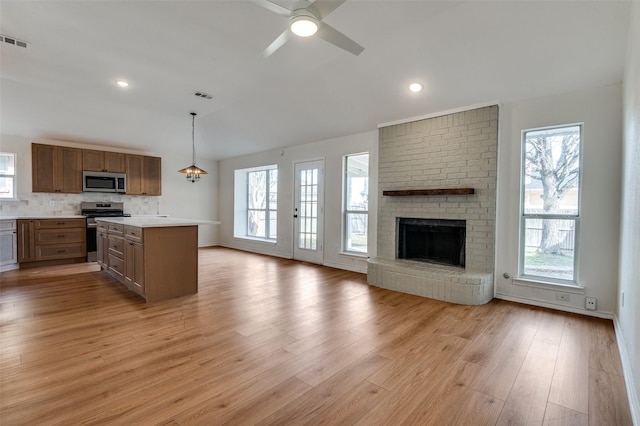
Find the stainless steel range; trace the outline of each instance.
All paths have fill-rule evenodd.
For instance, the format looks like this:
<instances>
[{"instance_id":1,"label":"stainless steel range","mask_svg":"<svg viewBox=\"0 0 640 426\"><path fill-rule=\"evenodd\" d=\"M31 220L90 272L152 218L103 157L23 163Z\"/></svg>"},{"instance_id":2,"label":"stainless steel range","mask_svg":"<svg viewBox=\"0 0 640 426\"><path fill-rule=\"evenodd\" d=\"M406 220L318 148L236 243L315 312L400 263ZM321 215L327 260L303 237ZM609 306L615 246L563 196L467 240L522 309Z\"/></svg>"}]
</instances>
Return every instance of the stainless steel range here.
<instances>
[{"instance_id":1,"label":"stainless steel range","mask_svg":"<svg viewBox=\"0 0 640 426\"><path fill-rule=\"evenodd\" d=\"M105 217L129 217L131 214L125 214L123 210L123 202L81 202L81 214L87 217L86 243L87 249L87 262L93 262L97 261L97 252L96 237L97 225L96 218Z\"/></svg>"}]
</instances>

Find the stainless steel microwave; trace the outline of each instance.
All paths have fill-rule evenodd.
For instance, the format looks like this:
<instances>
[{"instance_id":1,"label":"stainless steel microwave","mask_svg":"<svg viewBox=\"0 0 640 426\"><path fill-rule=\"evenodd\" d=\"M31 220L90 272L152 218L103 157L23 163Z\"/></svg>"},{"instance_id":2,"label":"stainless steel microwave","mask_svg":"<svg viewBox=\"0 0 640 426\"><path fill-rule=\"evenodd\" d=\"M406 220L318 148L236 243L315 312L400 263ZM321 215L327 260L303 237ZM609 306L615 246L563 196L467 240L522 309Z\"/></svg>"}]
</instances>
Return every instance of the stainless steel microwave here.
<instances>
[{"instance_id":1,"label":"stainless steel microwave","mask_svg":"<svg viewBox=\"0 0 640 426\"><path fill-rule=\"evenodd\" d=\"M124 193L126 192L126 175L123 173L101 172L87 171L83 171L83 192L101 192Z\"/></svg>"}]
</instances>

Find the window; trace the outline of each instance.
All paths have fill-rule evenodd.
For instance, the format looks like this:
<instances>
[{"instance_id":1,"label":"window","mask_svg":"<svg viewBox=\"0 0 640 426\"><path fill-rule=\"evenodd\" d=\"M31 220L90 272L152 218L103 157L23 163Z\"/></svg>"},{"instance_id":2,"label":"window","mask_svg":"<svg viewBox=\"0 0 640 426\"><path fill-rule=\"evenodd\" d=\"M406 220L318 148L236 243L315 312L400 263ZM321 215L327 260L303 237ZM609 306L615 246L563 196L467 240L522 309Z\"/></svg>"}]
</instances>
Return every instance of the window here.
<instances>
[{"instance_id":1,"label":"window","mask_svg":"<svg viewBox=\"0 0 640 426\"><path fill-rule=\"evenodd\" d=\"M241 238L245 237L258 239L277 240L277 193L278 171L276 166L266 166L258 168L235 170L235 203L234 236Z\"/></svg>"},{"instance_id":2,"label":"window","mask_svg":"<svg viewBox=\"0 0 640 426\"><path fill-rule=\"evenodd\" d=\"M12 153L4 153L0 153L0 199L16 199L16 180L15 165L16 155Z\"/></svg>"},{"instance_id":3,"label":"window","mask_svg":"<svg viewBox=\"0 0 640 426\"><path fill-rule=\"evenodd\" d=\"M521 277L565 284L577 285L576 268L576 252L580 213L580 183L582 128L581 124L528 130L523 131L523 147L520 236L520 273Z\"/></svg>"},{"instance_id":4,"label":"window","mask_svg":"<svg viewBox=\"0 0 640 426\"><path fill-rule=\"evenodd\" d=\"M351 252L363 254L367 254L368 203L369 181L369 153L362 153L346 156L344 163L344 203L343 226L343 250L346 252Z\"/></svg>"}]
</instances>

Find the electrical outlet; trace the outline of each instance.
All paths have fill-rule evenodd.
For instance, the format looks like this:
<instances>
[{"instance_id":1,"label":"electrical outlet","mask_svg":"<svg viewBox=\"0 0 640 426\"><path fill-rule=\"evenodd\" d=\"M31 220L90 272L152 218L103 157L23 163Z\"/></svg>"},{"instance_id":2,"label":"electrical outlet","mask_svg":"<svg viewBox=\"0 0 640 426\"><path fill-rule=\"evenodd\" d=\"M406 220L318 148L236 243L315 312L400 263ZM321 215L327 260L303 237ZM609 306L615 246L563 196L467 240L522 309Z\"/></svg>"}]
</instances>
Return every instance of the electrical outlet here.
<instances>
[{"instance_id":1,"label":"electrical outlet","mask_svg":"<svg viewBox=\"0 0 640 426\"><path fill-rule=\"evenodd\" d=\"M569 294L565 293L556 293L556 300L561 301L569 301Z\"/></svg>"},{"instance_id":2,"label":"electrical outlet","mask_svg":"<svg viewBox=\"0 0 640 426\"><path fill-rule=\"evenodd\" d=\"M585 302L585 306L587 310L596 310L596 302L597 302L596 298L590 297L586 297Z\"/></svg>"},{"instance_id":3,"label":"electrical outlet","mask_svg":"<svg viewBox=\"0 0 640 426\"><path fill-rule=\"evenodd\" d=\"M54 200L50 200L49 204L51 207L55 206L55 202Z\"/></svg>"}]
</instances>

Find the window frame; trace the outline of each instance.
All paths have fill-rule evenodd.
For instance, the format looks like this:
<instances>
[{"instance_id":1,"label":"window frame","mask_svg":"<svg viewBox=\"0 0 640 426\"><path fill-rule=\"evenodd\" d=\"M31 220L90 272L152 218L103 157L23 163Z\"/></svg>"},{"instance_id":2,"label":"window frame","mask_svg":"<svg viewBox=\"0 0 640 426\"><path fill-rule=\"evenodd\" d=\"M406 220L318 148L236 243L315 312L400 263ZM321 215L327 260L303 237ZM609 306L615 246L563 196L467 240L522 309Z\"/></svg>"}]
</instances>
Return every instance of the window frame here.
<instances>
[{"instance_id":1,"label":"window frame","mask_svg":"<svg viewBox=\"0 0 640 426\"><path fill-rule=\"evenodd\" d=\"M519 172L520 176L520 204L518 225L519 229L518 262L518 279L531 282L568 287L581 288L579 281L579 273L580 221L582 213L582 193L584 158L584 122L524 129L521 133L521 163ZM526 152L526 135L531 132L566 128L579 127L579 139L577 201L577 214L541 213L525 213L525 190L526 180L525 167L527 163ZM557 278L541 275L525 274L526 233L526 219L570 220L574 222L573 262L572 279Z\"/></svg>"},{"instance_id":2,"label":"window frame","mask_svg":"<svg viewBox=\"0 0 640 426\"><path fill-rule=\"evenodd\" d=\"M246 195L247 199L246 218L247 223L246 228L246 236L249 238L261 239L269 241L277 241L277 223L276 226L276 233L275 237L271 237L271 217L274 211L277 219L277 199L275 203L275 208L273 208L270 195L271 193L270 188L271 172L275 170L277 174L278 170L277 167L269 167L271 168L254 169L246 171L247 177ZM253 173L265 173L265 209L251 208L250 195L250 175ZM249 222L250 212L264 212L265 230L265 236L249 235ZM277 196L277 175L276 177L276 198Z\"/></svg>"},{"instance_id":3,"label":"window frame","mask_svg":"<svg viewBox=\"0 0 640 426\"><path fill-rule=\"evenodd\" d=\"M249 211L264 211L264 209L249 208L251 204L249 198L249 174L253 172L266 172L269 178L269 171L275 170L279 174L279 168L277 164L268 164L268 165L239 169L234 170L234 187L233 191L234 201L233 237L239 239L258 241L271 244L277 244L279 227L277 223L278 212L277 207L277 199L279 190L278 186L279 182L276 182L275 190L276 202L270 202L269 192L266 193L265 207L272 207L265 212L266 224L265 237L249 235ZM275 213L275 236L272 238L268 237L271 232L271 219L272 213ZM276 174L276 181L280 177Z\"/></svg>"},{"instance_id":4,"label":"window frame","mask_svg":"<svg viewBox=\"0 0 640 426\"><path fill-rule=\"evenodd\" d=\"M369 232L368 228L369 222L369 206L368 201L366 210L356 210L348 209L348 197L349 193L348 188L349 183L348 174L349 158L357 156L367 155L367 180L370 180L370 153L366 151L362 152L349 154L343 156L343 163L342 167L343 171L342 196L342 202L343 206L342 211L342 253L356 256L367 257L369 250L368 246L369 240ZM349 228L348 223L348 218L350 214L364 214L367 218L367 226L365 227L367 243L366 251L358 251L349 248L349 239L348 232ZM367 183L367 201L370 199L370 185Z\"/></svg>"},{"instance_id":5,"label":"window frame","mask_svg":"<svg viewBox=\"0 0 640 426\"><path fill-rule=\"evenodd\" d=\"M5 201L14 201L18 200L17 195L17 154L12 152L7 152L1 151L0 155L9 155L13 157L14 173L10 174L0 173L0 178L10 178L12 181L12 189L13 197L0 197L0 200Z\"/></svg>"}]
</instances>

